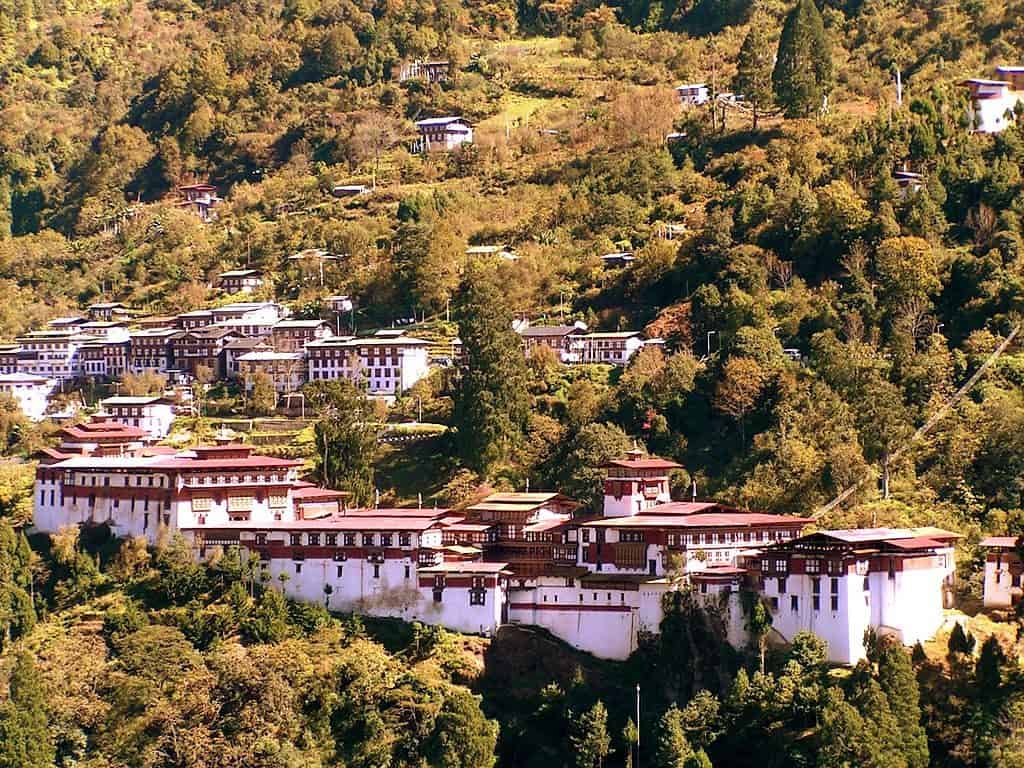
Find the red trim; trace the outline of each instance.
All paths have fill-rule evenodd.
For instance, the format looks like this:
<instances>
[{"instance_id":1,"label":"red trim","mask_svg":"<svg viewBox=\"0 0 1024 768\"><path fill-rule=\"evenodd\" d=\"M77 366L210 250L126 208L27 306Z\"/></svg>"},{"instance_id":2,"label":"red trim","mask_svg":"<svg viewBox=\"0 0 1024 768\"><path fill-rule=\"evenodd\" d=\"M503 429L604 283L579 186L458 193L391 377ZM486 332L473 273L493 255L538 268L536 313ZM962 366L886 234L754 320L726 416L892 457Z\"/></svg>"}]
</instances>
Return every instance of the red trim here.
<instances>
[{"instance_id":1,"label":"red trim","mask_svg":"<svg viewBox=\"0 0 1024 768\"><path fill-rule=\"evenodd\" d=\"M585 603L576 604L570 603L510 603L508 608L523 610L549 610L583 612L607 612L628 613L634 610L634 606L624 605L589 605Z\"/></svg>"}]
</instances>

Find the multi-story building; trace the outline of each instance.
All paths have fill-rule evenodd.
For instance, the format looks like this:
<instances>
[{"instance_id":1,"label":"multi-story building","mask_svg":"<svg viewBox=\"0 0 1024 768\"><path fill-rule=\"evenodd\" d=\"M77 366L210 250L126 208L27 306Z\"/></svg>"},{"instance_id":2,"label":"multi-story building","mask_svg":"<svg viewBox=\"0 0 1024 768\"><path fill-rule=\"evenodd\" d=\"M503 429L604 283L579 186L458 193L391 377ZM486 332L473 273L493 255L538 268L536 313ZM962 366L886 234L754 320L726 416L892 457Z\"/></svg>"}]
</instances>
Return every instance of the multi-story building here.
<instances>
[{"instance_id":1,"label":"multi-story building","mask_svg":"<svg viewBox=\"0 0 1024 768\"><path fill-rule=\"evenodd\" d=\"M473 143L473 130L467 121L460 117L437 117L417 121L415 125L419 133L420 138L417 145L420 150L428 152L437 151L451 151L466 143Z\"/></svg>"},{"instance_id":2,"label":"multi-story building","mask_svg":"<svg viewBox=\"0 0 1024 768\"><path fill-rule=\"evenodd\" d=\"M227 293L251 293L263 287L264 281L262 272L254 269L237 269L218 274L218 287Z\"/></svg>"},{"instance_id":3,"label":"multi-story building","mask_svg":"<svg viewBox=\"0 0 1024 768\"><path fill-rule=\"evenodd\" d=\"M1024 562L1021 558L1022 539L1014 536L994 536L982 539L980 545L986 552L983 587L983 603L986 608L1001 609L1016 608L1024 594Z\"/></svg>"},{"instance_id":4,"label":"multi-story building","mask_svg":"<svg viewBox=\"0 0 1024 768\"><path fill-rule=\"evenodd\" d=\"M864 638L867 628L895 637L908 646L931 638L942 625L955 571L954 545L958 535L937 528L881 529L821 531L770 546L748 559L748 570L772 609L772 633L785 643L800 631L810 631L827 641L830 661L852 665L865 656Z\"/></svg>"},{"instance_id":5,"label":"multi-story building","mask_svg":"<svg viewBox=\"0 0 1024 768\"><path fill-rule=\"evenodd\" d=\"M364 387L371 395L394 396L408 389L429 373L429 342L414 337L379 335L365 338L345 337L327 338L307 344L308 379L312 381L344 378Z\"/></svg>"},{"instance_id":6,"label":"multi-story building","mask_svg":"<svg viewBox=\"0 0 1024 768\"><path fill-rule=\"evenodd\" d=\"M103 399L100 404L108 417L109 421L139 428L146 432L149 440L154 441L162 440L168 435L175 417L175 406L172 400L158 396L116 396Z\"/></svg>"},{"instance_id":7,"label":"multi-story building","mask_svg":"<svg viewBox=\"0 0 1024 768\"><path fill-rule=\"evenodd\" d=\"M174 336L171 341L172 356L175 368L197 377L200 367L205 367L211 371L214 379L222 379L225 374L225 362L224 345L239 336L231 329L217 326L209 326L187 331Z\"/></svg>"},{"instance_id":8,"label":"multi-story building","mask_svg":"<svg viewBox=\"0 0 1024 768\"><path fill-rule=\"evenodd\" d=\"M16 343L11 344L0 344L0 373L10 374L18 372L19 366L18 362L21 351L21 346Z\"/></svg>"},{"instance_id":9,"label":"multi-story building","mask_svg":"<svg viewBox=\"0 0 1024 768\"><path fill-rule=\"evenodd\" d=\"M959 84L969 90L968 118L971 128L978 133L999 133L1016 121L1018 105L1024 106L1024 66L999 66L996 73L1003 79L991 80L974 78L963 81Z\"/></svg>"},{"instance_id":10,"label":"multi-story building","mask_svg":"<svg viewBox=\"0 0 1024 768\"><path fill-rule=\"evenodd\" d=\"M545 347L552 350L558 360L563 363L572 363L579 362L582 350L582 344L579 338L586 333L586 326L580 322L574 325L544 326L527 326L518 331L523 341L525 354L528 358L538 347Z\"/></svg>"},{"instance_id":11,"label":"multi-story building","mask_svg":"<svg viewBox=\"0 0 1024 768\"><path fill-rule=\"evenodd\" d=\"M127 370L135 375L148 371L152 371L163 374L174 367L173 342L183 333L175 328L152 328L131 333L127 356Z\"/></svg>"},{"instance_id":12,"label":"multi-story building","mask_svg":"<svg viewBox=\"0 0 1024 768\"><path fill-rule=\"evenodd\" d=\"M36 330L19 337L17 341L21 348L18 358L18 371L62 381L69 381L80 375L79 348L86 343L96 341L96 337L84 334L73 328L69 330Z\"/></svg>"},{"instance_id":13,"label":"multi-story building","mask_svg":"<svg viewBox=\"0 0 1024 768\"><path fill-rule=\"evenodd\" d=\"M279 352L271 350L262 350L245 353L237 358L238 376L244 384L247 394L252 392L257 374L267 375L273 383L275 391L281 395L298 392L306 380L306 364L303 352Z\"/></svg>"},{"instance_id":14,"label":"multi-story building","mask_svg":"<svg viewBox=\"0 0 1024 768\"><path fill-rule=\"evenodd\" d=\"M43 418L47 408L49 396L58 383L54 380L39 376L23 373L11 372L13 373L0 373L0 395L6 395L12 397L24 415L35 422Z\"/></svg>"},{"instance_id":15,"label":"multi-story building","mask_svg":"<svg viewBox=\"0 0 1024 768\"><path fill-rule=\"evenodd\" d=\"M177 188L181 199L177 206L190 210L204 222L208 222L217 217L214 210L222 201L218 194L218 190L216 186L206 183L186 185Z\"/></svg>"},{"instance_id":16,"label":"multi-story building","mask_svg":"<svg viewBox=\"0 0 1024 768\"><path fill-rule=\"evenodd\" d=\"M271 327L270 340L275 350L279 352L295 352L303 350L308 343L333 337L334 333L330 323L322 320L316 319L312 320L281 320Z\"/></svg>"},{"instance_id":17,"label":"multi-story building","mask_svg":"<svg viewBox=\"0 0 1024 768\"><path fill-rule=\"evenodd\" d=\"M621 331L619 332L597 332L584 334L578 337L577 343L580 347L579 362L624 366L628 364L634 354L647 345L660 345L664 343L659 339L645 340L642 333L638 331Z\"/></svg>"},{"instance_id":18,"label":"multi-story building","mask_svg":"<svg viewBox=\"0 0 1024 768\"><path fill-rule=\"evenodd\" d=\"M90 321L125 321L129 320L131 316L131 312L126 305L120 302L103 302L91 304L86 308Z\"/></svg>"},{"instance_id":19,"label":"multi-story building","mask_svg":"<svg viewBox=\"0 0 1024 768\"><path fill-rule=\"evenodd\" d=\"M267 337L242 337L225 342L224 348L225 377L229 379L238 379L240 372L239 357L252 352L263 352L274 351L273 347L269 342Z\"/></svg>"}]
</instances>

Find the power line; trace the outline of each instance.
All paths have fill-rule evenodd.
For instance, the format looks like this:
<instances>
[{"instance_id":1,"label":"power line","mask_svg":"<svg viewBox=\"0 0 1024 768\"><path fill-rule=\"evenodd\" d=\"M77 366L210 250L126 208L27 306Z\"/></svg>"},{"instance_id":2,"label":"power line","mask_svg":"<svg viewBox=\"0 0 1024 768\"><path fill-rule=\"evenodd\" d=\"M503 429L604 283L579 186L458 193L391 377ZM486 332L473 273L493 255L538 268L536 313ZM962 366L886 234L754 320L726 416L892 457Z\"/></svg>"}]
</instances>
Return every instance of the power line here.
<instances>
[{"instance_id":1,"label":"power line","mask_svg":"<svg viewBox=\"0 0 1024 768\"><path fill-rule=\"evenodd\" d=\"M902 445L891 454L890 460L898 458L918 440L926 435L951 409L965 394L973 388L991 366L1005 351L1020 331L1022 325L1018 324L965 383ZM877 474L870 473L846 488L830 502L812 514L812 519L817 519L842 503L861 487L869 479L877 479Z\"/></svg>"}]
</instances>

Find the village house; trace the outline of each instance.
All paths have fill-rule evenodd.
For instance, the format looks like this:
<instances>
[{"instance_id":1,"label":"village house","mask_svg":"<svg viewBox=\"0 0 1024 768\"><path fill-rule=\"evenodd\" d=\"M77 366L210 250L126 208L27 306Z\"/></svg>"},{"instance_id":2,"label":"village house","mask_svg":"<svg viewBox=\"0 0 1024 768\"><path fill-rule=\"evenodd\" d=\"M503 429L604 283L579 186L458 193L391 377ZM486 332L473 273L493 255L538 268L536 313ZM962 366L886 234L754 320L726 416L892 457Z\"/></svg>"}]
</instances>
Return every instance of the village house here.
<instances>
[{"instance_id":1,"label":"village house","mask_svg":"<svg viewBox=\"0 0 1024 768\"><path fill-rule=\"evenodd\" d=\"M154 442L164 439L169 433L175 417L175 406L172 400L159 396L115 396L101 400L101 405L109 421L141 429L146 433L148 440Z\"/></svg>"},{"instance_id":2,"label":"village house","mask_svg":"<svg viewBox=\"0 0 1024 768\"><path fill-rule=\"evenodd\" d=\"M973 78L962 81L960 85L967 88L969 93L968 119L972 130L977 133L997 133L1002 131L1015 120L1018 104L1024 105L1024 66L1001 66L996 68L997 74L1003 79L993 80Z\"/></svg>"},{"instance_id":3,"label":"village house","mask_svg":"<svg viewBox=\"0 0 1024 768\"><path fill-rule=\"evenodd\" d=\"M0 373L0 396L9 396L15 401L23 414L32 421L39 421L43 419L48 405L49 396L57 385L56 380L30 374L13 372Z\"/></svg>"},{"instance_id":4,"label":"village house","mask_svg":"<svg viewBox=\"0 0 1024 768\"><path fill-rule=\"evenodd\" d=\"M251 352L260 351L273 351L274 347L270 343L267 337L245 337L228 340L223 347L224 354L225 378L234 380L239 377L240 370L238 358Z\"/></svg>"},{"instance_id":5,"label":"village house","mask_svg":"<svg viewBox=\"0 0 1024 768\"><path fill-rule=\"evenodd\" d=\"M220 289L229 294L238 293L251 293L263 287L265 281L261 271L253 269L236 269L224 272L218 275L217 285Z\"/></svg>"},{"instance_id":6,"label":"village house","mask_svg":"<svg viewBox=\"0 0 1024 768\"><path fill-rule=\"evenodd\" d=\"M21 351L21 346L16 343L5 343L0 345L0 373L14 373L18 372L18 362Z\"/></svg>"},{"instance_id":7,"label":"village house","mask_svg":"<svg viewBox=\"0 0 1024 768\"><path fill-rule=\"evenodd\" d=\"M415 124L420 136L417 146L422 151L430 152L435 151L451 151L462 145L473 141L473 130L467 121L460 117L436 117L418 121Z\"/></svg>"},{"instance_id":8,"label":"village house","mask_svg":"<svg viewBox=\"0 0 1024 768\"><path fill-rule=\"evenodd\" d=\"M1024 593L1024 563L1021 558L1021 538L1012 536L995 536L982 539L978 545L986 551L983 587L983 604L986 609L1006 609L1015 608L1019 604Z\"/></svg>"},{"instance_id":9,"label":"village house","mask_svg":"<svg viewBox=\"0 0 1024 768\"><path fill-rule=\"evenodd\" d=\"M365 185L359 185L355 184L347 185L339 185L333 185L331 192L333 197L338 198L347 198L358 197L371 193L371 188Z\"/></svg>"},{"instance_id":10,"label":"village house","mask_svg":"<svg viewBox=\"0 0 1024 768\"><path fill-rule=\"evenodd\" d=\"M131 333L128 350L128 371L136 375L148 371L164 374L174 367L173 349L172 344L183 332L173 328L163 328L157 327Z\"/></svg>"},{"instance_id":11,"label":"village house","mask_svg":"<svg viewBox=\"0 0 1024 768\"><path fill-rule=\"evenodd\" d=\"M81 375L94 381L104 381L108 380L105 351L106 343L97 339L97 340L84 343L79 347L78 364Z\"/></svg>"},{"instance_id":12,"label":"village house","mask_svg":"<svg viewBox=\"0 0 1024 768\"><path fill-rule=\"evenodd\" d=\"M243 383L247 394L252 392L255 382L255 377L260 374L267 375L273 383L275 391L281 395L297 392L306 381L306 367L304 354L300 351L284 352L270 350L250 351L238 357L237 362L239 370L238 377Z\"/></svg>"},{"instance_id":13,"label":"village house","mask_svg":"<svg viewBox=\"0 0 1024 768\"><path fill-rule=\"evenodd\" d=\"M200 367L206 367L211 373L214 381L225 377L225 362L224 345L239 336L229 328L210 326L183 332L174 336L171 340L171 354L175 368L197 378Z\"/></svg>"},{"instance_id":14,"label":"village house","mask_svg":"<svg viewBox=\"0 0 1024 768\"><path fill-rule=\"evenodd\" d=\"M566 364L579 362L581 351L579 337L586 333L586 326L582 322L571 325L547 326L526 326L517 330L523 341L524 351L528 358L538 347L545 347L551 350L559 361Z\"/></svg>"},{"instance_id":15,"label":"village house","mask_svg":"<svg viewBox=\"0 0 1024 768\"><path fill-rule=\"evenodd\" d=\"M73 327L68 329L53 329L32 331L17 338L17 342L21 348L18 354L18 371L24 373L65 381L73 380L80 375L79 349L85 343L96 341L95 337L81 333Z\"/></svg>"},{"instance_id":16,"label":"village house","mask_svg":"<svg viewBox=\"0 0 1024 768\"><path fill-rule=\"evenodd\" d=\"M620 269L630 265L635 261L635 255L630 251L617 252L604 254L601 256L602 264L605 269Z\"/></svg>"},{"instance_id":17,"label":"village house","mask_svg":"<svg viewBox=\"0 0 1024 768\"><path fill-rule=\"evenodd\" d=\"M496 245L477 245L467 247L465 252L468 257L480 257L497 258L506 261L516 261L520 258L505 245L498 244Z\"/></svg>"},{"instance_id":18,"label":"village house","mask_svg":"<svg viewBox=\"0 0 1024 768\"><path fill-rule=\"evenodd\" d=\"M449 77L451 65L449 61L445 60L424 61L416 60L416 61L404 63L400 66L397 77L398 82L405 82L409 80L418 79L431 83L445 82Z\"/></svg>"},{"instance_id":19,"label":"village house","mask_svg":"<svg viewBox=\"0 0 1024 768\"><path fill-rule=\"evenodd\" d=\"M131 318L131 311L122 302L103 302L91 304L87 308L88 317L91 321L112 322L125 322Z\"/></svg>"},{"instance_id":20,"label":"village house","mask_svg":"<svg viewBox=\"0 0 1024 768\"><path fill-rule=\"evenodd\" d=\"M579 361L583 363L625 366L639 350L648 345L663 345L662 341L658 339L645 340L642 333L638 331L621 331L617 332L594 332L584 334L578 337L580 353Z\"/></svg>"},{"instance_id":21,"label":"village house","mask_svg":"<svg viewBox=\"0 0 1024 768\"><path fill-rule=\"evenodd\" d=\"M380 335L360 338L338 336L307 343L308 379L312 381L344 378L365 388L368 394L391 397L407 390L429 373L429 342L404 335Z\"/></svg>"},{"instance_id":22,"label":"village house","mask_svg":"<svg viewBox=\"0 0 1024 768\"><path fill-rule=\"evenodd\" d=\"M311 320L282 320L275 324L271 329L270 339L274 349L280 352L294 352L303 350L308 343L332 337L334 334L331 325L325 321L317 319Z\"/></svg>"},{"instance_id":23,"label":"village house","mask_svg":"<svg viewBox=\"0 0 1024 768\"><path fill-rule=\"evenodd\" d=\"M699 106L708 102L710 98L708 86L704 83L678 85L675 89L681 105Z\"/></svg>"},{"instance_id":24,"label":"village house","mask_svg":"<svg viewBox=\"0 0 1024 768\"><path fill-rule=\"evenodd\" d=\"M180 186L178 190L181 199L178 203L179 207L188 209L195 213L202 221L208 222L217 217L213 209L223 201L217 194L218 190L216 186L205 183Z\"/></svg>"}]
</instances>

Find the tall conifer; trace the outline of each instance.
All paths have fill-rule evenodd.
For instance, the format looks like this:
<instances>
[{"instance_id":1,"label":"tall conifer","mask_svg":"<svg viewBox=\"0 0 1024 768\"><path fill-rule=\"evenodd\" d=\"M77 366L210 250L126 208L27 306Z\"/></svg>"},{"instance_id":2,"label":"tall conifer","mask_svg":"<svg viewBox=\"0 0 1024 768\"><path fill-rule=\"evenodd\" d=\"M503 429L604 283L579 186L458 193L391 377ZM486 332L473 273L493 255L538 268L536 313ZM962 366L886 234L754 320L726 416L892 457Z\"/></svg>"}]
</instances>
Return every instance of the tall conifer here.
<instances>
[{"instance_id":1,"label":"tall conifer","mask_svg":"<svg viewBox=\"0 0 1024 768\"><path fill-rule=\"evenodd\" d=\"M813 0L798 0L797 4L786 20L780 38L777 57L772 77L777 102L784 110L787 117L808 117L822 107L832 85L833 73L830 44L821 15Z\"/></svg>"}]
</instances>

